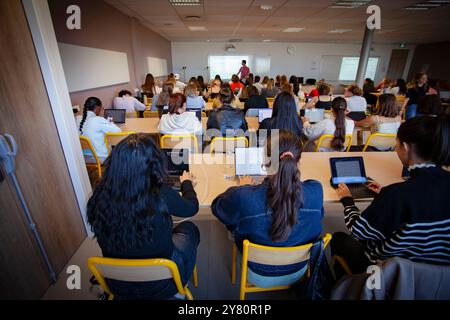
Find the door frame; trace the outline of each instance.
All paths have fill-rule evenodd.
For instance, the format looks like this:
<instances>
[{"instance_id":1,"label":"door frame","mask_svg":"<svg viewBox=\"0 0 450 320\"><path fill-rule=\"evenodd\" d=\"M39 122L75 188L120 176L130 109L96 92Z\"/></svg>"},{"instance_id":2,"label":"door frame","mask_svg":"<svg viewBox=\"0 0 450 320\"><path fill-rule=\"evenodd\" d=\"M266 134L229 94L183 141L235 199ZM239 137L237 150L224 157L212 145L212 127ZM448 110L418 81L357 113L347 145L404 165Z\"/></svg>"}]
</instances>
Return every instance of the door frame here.
<instances>
[{"instance_id":1,"label":"door frame","mask_svg":"<svg viewBox=\"0 0 450 320\"><path fill-rule=\"evenodd\" d=\"M26 15L39 62L52 111L61 144L76 197L87 235L92 238L93 234L87 220L86 211L87 202L92 192L92 189L86 168L77 130L66 80L61 59L48 3L46 0L22 0L22 4Z\"/></svg>"}]
</instances>

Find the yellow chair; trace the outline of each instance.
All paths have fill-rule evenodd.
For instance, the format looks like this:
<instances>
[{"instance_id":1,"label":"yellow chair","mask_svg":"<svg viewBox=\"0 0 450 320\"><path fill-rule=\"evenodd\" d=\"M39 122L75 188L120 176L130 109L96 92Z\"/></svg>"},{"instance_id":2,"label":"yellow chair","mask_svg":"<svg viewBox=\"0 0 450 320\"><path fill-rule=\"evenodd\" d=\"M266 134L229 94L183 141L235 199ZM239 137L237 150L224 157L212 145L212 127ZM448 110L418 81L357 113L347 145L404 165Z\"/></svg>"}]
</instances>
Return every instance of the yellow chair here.
<instances>
[{"instance_id":1,"label":"yellow chair","mask_svg":"<svg viewBox=\"0 0 450 320\"><path fill-rule=\"evenodd\" d=\"M279 286L267 288L263 288L257 287L247 282L248 262L251 262L268 265L279 266L294 264L310 260L310 250L314 244L312 243L294 247L272 247L254 244L245 239L243 243L242 264L240 290L240 300L245 300L246 293L286 290L290 288L290 286ZM233 246L232 259L232 284L234 285L236 281L236 273L237 247L235 243ZM328 232L323 238L324 249L328 244L332 237ZM304 274L309 275L310 271L308 265L308 271Z\"/></svg>"},{"instance_id":2,"label":"yellow chair","mask_svg":"<svg viewBox=\"0 0 450 320\"><path fill-rule=\"evenodd\" d=\"M93 161L91 162L85 157L86 166L89 167L96 167L98 171L98 177L101 178L102 176L102 172L101 163L97 155L89 138L88 138L84 136L80 136L80 140L81 146L83 151L88 150L92 153Z\"/></svg>"},{"instance_id":3,"label":"yellow chair","mask_svg":"<svg viewBox=\"0 0 450 320\"><path fill-rule=\"evenodd\" d=\"M109 296L109 300L113 300L114 296L107 284L105 278L119 281L138 282L153 281L173 279L180 295L186 296L188 300L193 300L193 296L187 287L183 287L177 265L173 261L166 259L118 259L99 257L89 257L87 264L89 269L102 288ZM193 278L194 286L198 288L198 282L197 267L195 266L193 273Z\"/></svg>"},{"instance_id":4,"label":"yellow chair","mask_svg":"<svg viewBox=\"0 0 450 320\"><path fill-rule=\"evenodd\" d=\"M207 116L206 112L202 111L201 113L201 117L202 117L206 118Z\"/></svg>"},{"instance_id":5,"label":"yellow chair","mask_svg":"<svg viewBox=\"0 0 450 320\"><path fill-rule=\"evenodd\" d=\"M139 113L135 111L133 112L127 112L126 114L126 118L139 118Z\"/></svg>"},{"instance_id":6,"label":"yellow chair","mask_svg":"<svg viewBox=\"0 0 450 320\"><path fill-rule=\"evenodd\" d=\"M330 148L331 150L331 143L334 138L334 135L330 135L326 134L328 135L322 135L319 139L315 152L319 152L320 150L320 148ZM344 145L346 149L345 151L349 153L350 149L352 142L353 136L351 135L346 135L345 137L345 141Z\"/></svg>"},{"instance_id":7,"label":"yellow chair","mask_svg":"<svg viewBox=\"0 0 450 320\"><path fill-rule=\"evenodd\" d=\"M148 110L144 111L143 117L146 118L159 118L159 114L158 111L151 111Z\"/></svg>"},{"instance_id":8,"label":"yellow chair","mask_svg":"<svg viewBox=\"0 0 450 320\"><path fill-rule=\"evenodd\" d=\"M120 132L116 133L106 133L105 136L105 143L108 150L108 154L111 154L111 147L116 145L121 141L127 137L132 134L135 134L135 132Z\"/></svg>"},{"instance_id":9,"label":"yellow chair","mask_svg":"<svg viewBox=\"0 0 450 320\"><path fill-rule=\"evenodd\" d=\"M342 268L347 275L351 275L353 274L345 259L340 256L336 255L334 255L330 264L330 270L334 270L336 263L338 263Z\"/></svg>"},{"instance_id":10,"label":"yellow chair","mask_svg":"<svg viewBox=\"0 0 450 320\"><path fill-rule=\"evenodd\" d=\"M210 154L213 154L217 152L219 153L234 152L236 147L245 147L247 148L249 144L248 139L245 137L214 137L209 146L210 150Z\"/></svg>"},{"instance_id":11,"label":"yellow chair","mask_svg":"<svg viewBox=\"0 0 450 320\"><path fill-rule=\"evenodd\" d=\"M362 151L363 152L365 152L369 146L376 147L386 147L395 148L397 135L395 134L389 134L373 133L375 134L371 134L366 143Z\"/></svg>"},{"instance_id":12,"label":"yellow chair","mask_svg":"<svg viewBox=\"0 0 450 320\"><path fill-rule=\"evenodd\" d=\"M179 149L188 149L195 152L195 153L199 153L198 140L196 136L192 134L188 134L190 135L162 135L160 138L160 144L161 148L174 149L174 148Z\"/></svg>"}]
</instances>

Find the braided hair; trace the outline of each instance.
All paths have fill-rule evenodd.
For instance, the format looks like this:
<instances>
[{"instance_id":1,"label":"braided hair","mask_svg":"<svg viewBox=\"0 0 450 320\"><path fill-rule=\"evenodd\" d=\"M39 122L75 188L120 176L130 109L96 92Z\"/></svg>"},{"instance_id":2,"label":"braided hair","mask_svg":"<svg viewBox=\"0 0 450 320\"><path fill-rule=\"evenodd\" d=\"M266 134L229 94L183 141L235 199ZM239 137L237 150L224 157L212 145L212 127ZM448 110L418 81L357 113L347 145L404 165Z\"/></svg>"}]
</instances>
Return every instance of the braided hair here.
<instances>
[{"instance_id":1,"label":"braided hair","mask_svg":"<svg viewBox=\"0 0 450 320\"><path fill-rule=\"evenodd\" d=\"M83 135L83 127L86 120L88 111L94 111L96 107L101 106L102 104L101 100L95 97L91 97L87 99L84 105L83 112L82 121L81 119L79 130L81 135L82 133Z\"/></svg>"},{"instance_id":2,"label":"braided hair","mask_svg":"<svg viewBox=\"0 0 450 320\"><path fill-rule=\"evenodd\" d=\"M345 99L341 97L336 97L332 102L332 109L335 114L335 125L336 129L334 135L334 137L331 143L332 148L337 151L341 151L344 147L345 143L346 127L346 119L345 112L347 108L347 103Z\"/></svg>"}]
</instances>

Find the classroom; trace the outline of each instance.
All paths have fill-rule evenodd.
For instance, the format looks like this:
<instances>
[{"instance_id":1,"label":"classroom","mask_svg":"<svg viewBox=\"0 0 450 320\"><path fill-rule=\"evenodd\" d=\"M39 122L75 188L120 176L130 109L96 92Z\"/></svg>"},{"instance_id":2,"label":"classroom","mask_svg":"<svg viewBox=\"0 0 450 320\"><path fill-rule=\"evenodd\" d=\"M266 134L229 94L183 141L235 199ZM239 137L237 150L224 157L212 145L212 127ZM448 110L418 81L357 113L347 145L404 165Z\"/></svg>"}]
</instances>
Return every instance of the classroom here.
<instances>
[{"instance_id":1,"label":"classroom","mask_svg":"<svg viewBox=\"0 0 450 320\"><path fill-rule=\"evenodd\" d=\"M281 300L293 309L297 300L345 301L378 300L450 300L450 80L450 0L226 0L0 0L1 53L0 68L0 257L0 300L170 300L183 305L167 305L180 315L216 316L212 301L243 301L244 305L230 305L230 315L277 315L271 304ZM256 300L264 303L257 306L244 303ZM190 300L201 300L203 304L190 305Z\"/></svg>"}]
</instances>

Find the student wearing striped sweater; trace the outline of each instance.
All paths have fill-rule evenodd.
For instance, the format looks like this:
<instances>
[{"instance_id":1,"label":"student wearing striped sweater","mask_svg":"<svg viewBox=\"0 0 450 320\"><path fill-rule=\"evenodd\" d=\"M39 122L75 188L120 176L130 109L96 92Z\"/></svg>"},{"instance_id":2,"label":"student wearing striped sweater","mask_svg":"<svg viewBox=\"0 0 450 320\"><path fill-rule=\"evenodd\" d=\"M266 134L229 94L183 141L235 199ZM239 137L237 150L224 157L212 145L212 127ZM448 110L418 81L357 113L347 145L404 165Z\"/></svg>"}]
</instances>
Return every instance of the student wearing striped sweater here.
<instances>
[{"instance_id":1,"label":"student wearing striped sweater","mask_svg":"<svg viewBox=\"0 0 450 320\"><path fill-rule=\"evenodd\" d=\"M349 190L345 184L339 185L337 192L344 206L345 222L351 234L341 233L334 234L331 244L332 255L338 255L345 259L353 273L364 273L367 267L377 261L396 256L409 259L416 262L444 265L450 265L450 172L443 170L441 166L448 166L450 155L450 126L448 117L425 117L410 119L399 128L396 149L399 158L404 166L409 168L411 178L404 182L382 187L376 182L370 183L369 188L379 194L363 213L356 206Z\"/></svg>"}]
</instances>

